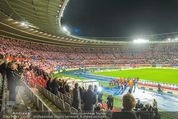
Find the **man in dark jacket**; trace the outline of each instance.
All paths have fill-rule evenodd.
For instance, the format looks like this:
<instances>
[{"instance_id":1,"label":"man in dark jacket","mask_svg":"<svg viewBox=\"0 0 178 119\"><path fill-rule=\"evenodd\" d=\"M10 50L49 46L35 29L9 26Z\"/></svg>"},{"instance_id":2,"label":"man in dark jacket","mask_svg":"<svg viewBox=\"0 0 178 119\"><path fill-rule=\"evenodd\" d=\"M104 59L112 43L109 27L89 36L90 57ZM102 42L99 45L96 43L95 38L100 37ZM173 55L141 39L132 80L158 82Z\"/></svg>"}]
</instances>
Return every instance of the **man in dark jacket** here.
<instances>
[{"instance_id":1,"label":"man in dark jacket","mask_svg":"<svg viewBox=\"0 0 178 119\"><path fill-rule=\"evenodd\" d=\"M50 76L49 79L46 84L47 85L46 88L48 91L51 91L51 85L53 81L53 80Z\"/></svg>"},{"instance_id":2,"label":"man in dark jacket","mask_svg":"<svg viewBox=\"0 0 178 119\"><path fill-rule=\"evenodd\" d=\"M58 93L59 86L57 81L59 80L56 78L55 78L51 84L51 89L52 87L51 92L55 95L59 94Z\"/></svg>"},{"instance_id":3,"label":"man in dark jacket","mask_svg":"<svg viewBox=\"0 0 178 119\"><path fill-rule=\"evenodd\" d=\"M8 82L9 96L9 104L11 107L11 108L15 109L18 107L15 107L16 105L15 99L18 92L17 85L19 85L20 79L20 77L17 72L17 68L16 70L17 66L16 67L15 63L11 63L7 70L7 78Z\"/></svg>"},{"instance_id":4,"label":"man in dark jacket","mask_svg":"<svg viewBox=\"0 0 178 119\"><path fill-rule=\"evenodd\" d=\"M84 109L84 111L94 112L94 106L97 101L96 93L93 92L92 89L93 91L93 86L91 85L89 85L88 89L83 95Z\"/></svg>"},{"instance_id":5,"label":"man in dark jacket","mask_svg":"<svg viewBox=\"0 0 178 119\"><path fill-rule=\"evenodd\" d=\"M6 61L0 65L0 72L2 75L4 80L6 74L7 66L7 61Z\"/></svg>"},{"instance_id":6,"label":"man in dark jacket","mask_svg":"<svg viewBox=\"0 0 178 119\"><path fill-rule=\"evenodd\" d=\"M135 110L136 111L138 110L141 111L143 107L143 105L140 101L139 99L136 105Z\"/></svg>"},{"instance_id":7,"label":"man in dark jacket","mask_svg":"<svg viewBox=\"0 0 178 119\"><path fill-rule=\"evenodd\" d=\"M124 95L122 101L123 99L123 106L124 108L120 111L122 112L114 112L112 116L112 119L137 119L135 112L131 110L135 107L135 98L130 94L126 94Z\"/></svg>"},{"instance_id":8,"label":"man in dark jacket","mask_svg":"<svg viewBox=\"0 0 178 119\"><path fill-rule=\"evenodd\" d=\"M73 90L73 101L72 106L77 109L80 110L81 110L81 96L80 98L81 94L80 96L80 91L78 87L78 82L77 84L76 82L75 87Z\"/></svg>"},{"instance_id":9,"label":"man in dark jacket","mask_svg":"<svg viewBox=\"0 0 178 119\"><path fill-rule=\"evenodd\" d=\"M136 113L137 117L139 117L142 109L143 109L143 105L140 101L139 99L138 101L135 108Z\"/></svg>"},{"instance_id":10,"label":"man in dark jacket","mask_svg":"<svg viewBox=\"0 0 178 119\"><path fill-rule=\"evenodd\" d=\"M112 95L109 95L107 98L108 102L107 100L107 106L109 110L112 110L113 108L113 99Z\"/></svg>"}]
</instances>

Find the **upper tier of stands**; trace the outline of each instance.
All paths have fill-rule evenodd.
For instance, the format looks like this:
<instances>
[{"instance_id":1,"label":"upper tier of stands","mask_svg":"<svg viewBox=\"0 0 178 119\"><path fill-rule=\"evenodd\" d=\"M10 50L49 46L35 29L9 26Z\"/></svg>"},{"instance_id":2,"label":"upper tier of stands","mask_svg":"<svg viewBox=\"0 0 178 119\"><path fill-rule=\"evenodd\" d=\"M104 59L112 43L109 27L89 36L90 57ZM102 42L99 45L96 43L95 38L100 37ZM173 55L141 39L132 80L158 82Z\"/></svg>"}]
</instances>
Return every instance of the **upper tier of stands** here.
<instances>
[{"instance_id":1,"label":"upper tier of stands","mask_svg":"<svg viewBox=\"0 0 178 119\"><path fill-rule=\"evenodd\" d=\"M0 37L0 55L4 57L11 57L29 59L39 59L34 61L34 60L28 61L29 65L32 64L38 66L42 69L50 73L50 69L60 67L68 66L72 67L82 65L97 65L110 64L114 65L121 64L178 64L178 45L167 45L151 46L153 47L147 46L138 46L140 47L133 46L113 48L104 48L100 49L94 48L85 48L65 47L53 46L27 42L14 40L15 39L11 39ZM54 59L52 60L45 60L47 59ZM142 59L144 60L139 60Z\"/></svg>"},{"instance_id":2,"label":"upper tier of stands","mask_svg":"<svg viewBox=\"0 0 178 119\"><path fill-rule=\"evenodd\" d=\"M0 37L0 43L1 41L0 48L0 53L3 54L7 54L9 58L10 57L16 57L20 58L20 57L24 58L43 59L71 59L69 60L76 59L114 59L112 60L121 59L169 59L178 58L178 46L176 45L166 45L150 47L149 46L145 47L133 47L127 46L129 47L109 48L104 48L100 49L94 48L82 48L62 47L45 45L34 43L19 41Z\"/></svg>"}]
</instances>

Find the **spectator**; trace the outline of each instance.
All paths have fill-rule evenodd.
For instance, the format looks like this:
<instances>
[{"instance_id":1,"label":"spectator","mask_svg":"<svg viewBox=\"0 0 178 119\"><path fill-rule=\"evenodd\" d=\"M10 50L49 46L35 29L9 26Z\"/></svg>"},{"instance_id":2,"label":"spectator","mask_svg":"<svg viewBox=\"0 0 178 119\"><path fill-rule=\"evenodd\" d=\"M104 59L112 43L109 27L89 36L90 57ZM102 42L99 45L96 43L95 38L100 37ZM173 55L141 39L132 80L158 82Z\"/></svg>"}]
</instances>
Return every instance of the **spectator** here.
<instances>
[{"instance_id":1,"label":"spectator","mask_svg":"<svg viewBox=\"0 0 178 119\"><path fill-rule=\"evenodd\" d=\"M94 112L94 104L97 102L96 93L93 92L92 89L93 91L93 86L91 85L89 85L88 89L83 95L84 109L84 111Z\"/></svg>"},{"instance_id":2,"label":"spectator","mask_svg":"<svg viewBox=\"0 0 178 119\"><path fill-rule=\"evenodd\" d=\"M59 94L58 93L59 86L57 82L59 80L56 78L55 77L51 84L51 89L52 87L51 92L55 95Z\"/></svg>"},{"instance_id":3,"label":"spectator","mask_svg":"<svg viewBox=\"0 0 178 119\"><path fill-rule=\"evenodd\" d=\"M65 94L65 86L64 88L65 83L64 80L60 80L59 83L59 91L64 94Z\"/></svg>"},{"instance_id":4,"label":"spectator","mask_svg":"<svg viewBox=\"0 0 178 119\"><path fill-rule=\"evenodd\" d=\"M46 89L49 91L51 91L51 85L53 81L54 80L50 77L46 84L47 85Z\"/></svg>"},{"instance_id":5,"label":"spectator","mask_svg":"<svg viewBox=\"0 0 178 119\"><path fill-rule=\"evenodd\" d=\"M122 112L114 112L112 116L112 119L137 119L137 117L135 113L135 112L132 111L132 110L135 106L136 105L135 102L135 98L130 94L126 94L124 95L122 101L123 99L123 106L124 108L120 111Z\"/></svg>"},{"instance_id":6,"label":"spectator","mask_svg":"<svg viewBox=\"0 0 178 119\"><path fill-rule=\"evenodd\" d=\"M139 102L141 101L139 99L136 105L135 110L136 112L137 110L136 114L138 118L139 117L141 113L141 111L143 108L143 104Z\"/></svg>"},{"instance_id":7,"label":"spectator","mask_svg":"<svg viewBox=\"0 0 178 119\"><path fill-rule=\"evenodd\" d=\"M146 104L144 108L141 110L141 114L140 115L141 119L153 119L153 109L151 105L150 104Z\"/></svg>"},{"instance_id":8,"label":"spectator","mask_svg":"<svg viewBox=\"0 0 178 119\"><path fill-rule=\"evenodd\" d=\"M81 97L80 90L78 87L78 83L75 83L75 88L73 90L73 101L72 106L78 110L81 110L81 98L80 95Z\"/></svg>"},{"instance_id":9,"label":"spectator","mask_svg":"<svg viewBox=\"0 0 178 119\"><path fill-rule=\"evenodd\" d=\"M109 110L112 110L113 108L113 96L112 95L108 95L107 100L107 106Z\"/></svg>"},{"instance_id":10,"label":"spectator","mask_svg":"<svg viewBox=\"0 0 178 119\"><path fill-rule=\"evenodd\" d=\"M140 111L141 111L143 107L143 105L140 101L139 99L138 101L135 108L136 112L137 110Z\"/></svg>"},{"instance_id":11,"label":"spectator","mask_svg":"<svg viewBox=\"0 0 178 119\"><path fill-rule=\"evenodd\" d=\"M5 62L0 65L0 72L2 75L4 80L6 74L7 66L7 61L5 59Z\"/></svg>"},{"instance_id":12,"label":"spectator","mask_svg":"<svg viewBox=\"0 0 178 119\"><path fill-rule=\"evenodd\" d=\"M65 84L65 89L66 93L69 93L70 91L68 83Z\"/></svg>"},{"instance_id":13,"label":"spectator","mask_svg":"<svg viewBox=\"0 0 178 119\"><path fill-rule=\"evenodd\" d=\"M103 93L102 88L100 86L101 90L99 90L97 91L98 97L98 102L102 104L103 97L102 99Z\"/></svg>"},{"instance_id":14,"label":"spectator","mask_svg":"<svg viewBox=\"0 0 178 119\"><path fill-rule=\"evenodd\" d=\"M154 109L157 108L157 102L155 98L153 101L153 107Z\"/></svg>"},{"instance_id":15,"label":"spectator","mask_svg":"<svg viewBox=\"0 0 178 119\"><path fill-rule=\"evenodd\" d=\"M20 79L20 77L17 72L17 68L16 70L17 67L15 63L9 63L9 66L7 70L7 78L8 82L9 96L9 102L10 108L15 109L17 109L16 105L16 101L15 101L17 93L18 93L18 88L16 87L20 84L18 84Z\"/></svg>"},{"instance_id":16,"label":"spectator","mask_svg":"<svg viewBox=\"0 0 178 119\"><path fill-rule=\"evenodd\" d=\"M94 92L97 93L98 89L96 85L94 85Z\"/></svg>"},{"instance_id":17,"label":"spectator","mask_svg":"<svg viewBox=\"0 0 178 119\"><path fill-rule=\"evenodd\" d=\"M103 107L101 103L98 103L96 107L95 108L95 112L100 112L102 108L103 109L105 110L105 108Z\"/></svg>"}]
</instances>

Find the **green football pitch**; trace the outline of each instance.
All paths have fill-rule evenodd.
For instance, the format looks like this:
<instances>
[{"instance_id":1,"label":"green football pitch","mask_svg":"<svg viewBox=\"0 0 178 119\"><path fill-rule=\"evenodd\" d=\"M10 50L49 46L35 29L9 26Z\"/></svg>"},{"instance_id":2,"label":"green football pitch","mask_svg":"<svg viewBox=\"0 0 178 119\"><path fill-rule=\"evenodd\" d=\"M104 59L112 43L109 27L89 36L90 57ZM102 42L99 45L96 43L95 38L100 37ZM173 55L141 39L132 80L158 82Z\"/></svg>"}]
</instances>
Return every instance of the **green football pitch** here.
<instances>
[{"instance_id":1,"label":"green football pitch","mask_svg":"<svg viewBox=\"0 0 178 119\"><path fill-rule=\"evenodd\" d=\"M178 69L133 69L131 70L126 70L116 71L100 72L92 73L94 74L110 76L118 77L122 77L126 78L130 77L131 78L135 77L139 77L139 79L147 80L151 81L162 82L167 83L178 84Z\"/></svg>"}]
</instances>

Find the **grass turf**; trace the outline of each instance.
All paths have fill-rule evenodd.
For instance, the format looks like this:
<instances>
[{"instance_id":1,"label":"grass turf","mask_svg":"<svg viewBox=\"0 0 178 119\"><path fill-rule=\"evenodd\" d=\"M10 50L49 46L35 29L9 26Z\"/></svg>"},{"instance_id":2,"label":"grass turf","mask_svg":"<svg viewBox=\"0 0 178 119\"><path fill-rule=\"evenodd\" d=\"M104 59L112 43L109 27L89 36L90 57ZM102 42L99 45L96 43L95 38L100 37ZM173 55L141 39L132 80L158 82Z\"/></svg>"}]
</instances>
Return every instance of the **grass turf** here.
<instances>
[{"instance_id":1,"label":"grass turf","mask_svg":"<svg viewBox=\"0 0 178 119\"><path fill-rule=\"evenodd\" d=\"M140 79L152 81L162 82L167 83L178 84L178 69L135 69L131 70L124 70L118 71L102 72L97 72L92 74L104 75L116 77L122 77L126 78L131 77L131 78L135 77L139 77Z\"/></svg>"}]
</instances>

